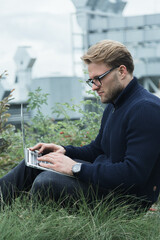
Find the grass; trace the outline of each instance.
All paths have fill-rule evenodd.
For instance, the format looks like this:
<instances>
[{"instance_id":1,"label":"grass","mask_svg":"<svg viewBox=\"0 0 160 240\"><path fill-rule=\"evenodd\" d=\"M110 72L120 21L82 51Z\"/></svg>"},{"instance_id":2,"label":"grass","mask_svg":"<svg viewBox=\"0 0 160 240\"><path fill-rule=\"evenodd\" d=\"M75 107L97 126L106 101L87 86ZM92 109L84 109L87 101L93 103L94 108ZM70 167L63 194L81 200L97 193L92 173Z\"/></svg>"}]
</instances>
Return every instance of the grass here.
<instances>
[{"instance_id":1,"label":"grass","mask_svg":"<svg viewBox=\"0 0 160 240\"><path fill-rule=\"evenodd\" d=\"M53 202L42 204L37 202L36 207L31 200L26 195L21 198L17 198L11 206L2 206L0 212L0 240L17 240L21 239L30 240L44 240L42 239L51 240L93 240L160 240L160 227L159 223L160 219L160 204L156 204L157 212L136 212L131 208L129 204L120 203L116 205L113 197L108 201L96 201L90 205L88 205L82 196L79 201L62 208L62 204ZM3 175L8 170L9 166L7 165L0 172Z\"/></svg>"},{"instance_id":2,"label":"grass","mask_svg":"<svg viewBox=\"0 0 160 240\"><path fill-rule=\"evenodd\" d=\"M110 240L156 240L160 239L160 227L159 222L160 220L159 209L153 213L136 213L128 207L130 205L118 205L113 207L113 201L110 205L105 201L98 201L89 206L84 200L77 202L71 206L62 207L62 204L52 202L44 204L37 203L34 207L32 201L25 196L23 200L19 198L10 206L5 205L0 214L0 239L13 240L25 239L26 240L44 240L42 239L51 240L49 239L56 240Z\"/></svg>"},{"instance_id":3,"label":"grass","mask_svg":"<svg viewBox=\"0 0 160 240\"><path fill-rule=\"evenodd\" d=\"M130 205L122 203L118 204L115 204L114 198L110 198L110 201L95 201L91 206L87 204L82 196L79 201L71 205L64 207L59 203L52 202L44 204L37 203L36 207L27 196L23 196L23 201L21 198L17 198L14 203L10 206L5 205L0 212L0 240L19 240L23 239L28 240L55 240L108 240L160 240L160 204L156 204L157 212L136 212L130 208ZM4 175L11 167L6 158L6 163L1 161L0 176Z\"/></svg>"},{"instance_id":4,"label":"grass","mask_svg":"<svg viewBox=\"0 0 160 240\"><path fill-rule=\"evenodd\" d=\"M62 204L53 202L43 204L37 203L36 207L27 196L23 196L23 198L17 198L14 203L10 206L5 205L0 211L0 240L17 240L21 239L30 240L55 240L108 240L160 240L160 206L159 201L156 206L157 212L136 212L130 208L130 205L123 203L115 204L114 198L110 198L110 201L95 201L91 206L87 204L82 196L79 201L62 208ZM0 171L0 176L4 175L11 167L7 160L5 165L3 161Z\"/></svg>"}]
</instances>

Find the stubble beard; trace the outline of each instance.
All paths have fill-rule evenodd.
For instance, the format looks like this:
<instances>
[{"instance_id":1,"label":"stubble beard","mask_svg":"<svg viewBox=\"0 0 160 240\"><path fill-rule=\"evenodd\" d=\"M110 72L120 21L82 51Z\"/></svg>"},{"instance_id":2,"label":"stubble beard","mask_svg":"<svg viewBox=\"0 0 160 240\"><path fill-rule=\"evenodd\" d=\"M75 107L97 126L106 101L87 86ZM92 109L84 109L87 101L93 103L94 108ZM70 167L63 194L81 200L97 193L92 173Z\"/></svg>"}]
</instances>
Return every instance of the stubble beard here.
<instances>
[{"instance_id":1,"label":"stubble beard","mask_svg":"<svg viewBox=\"0 0 160 240\"><path fill-rule=\"evenodd\" d=\"M109 90L107 94L106 92L106 96L105 94L103 98L103 95L101 98L101 102L104 103L113 103L117 98L123 90L124 89L122 85L121 84L117 84L115 88L114 86L114 88Z\"/></svg>"}]
</instances>

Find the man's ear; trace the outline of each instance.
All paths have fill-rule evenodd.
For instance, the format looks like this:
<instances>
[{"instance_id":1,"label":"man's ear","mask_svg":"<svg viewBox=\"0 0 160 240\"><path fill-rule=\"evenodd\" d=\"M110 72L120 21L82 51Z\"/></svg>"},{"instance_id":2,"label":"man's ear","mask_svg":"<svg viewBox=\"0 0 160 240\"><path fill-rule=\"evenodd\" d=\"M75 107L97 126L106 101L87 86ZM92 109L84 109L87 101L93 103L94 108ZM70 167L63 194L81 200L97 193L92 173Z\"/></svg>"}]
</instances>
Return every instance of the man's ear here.
<instances>
[{"instance_id":1,"label":"man's ear","mask_svg":"<svg viewBox=\"0 0 160 240\"><path fill-rule=\"evenodd\" d=\"M119 73L122 79L124 79L128 72L126 66L124 65L120 65L119 68Z\"/></svg>"}]
</instances>

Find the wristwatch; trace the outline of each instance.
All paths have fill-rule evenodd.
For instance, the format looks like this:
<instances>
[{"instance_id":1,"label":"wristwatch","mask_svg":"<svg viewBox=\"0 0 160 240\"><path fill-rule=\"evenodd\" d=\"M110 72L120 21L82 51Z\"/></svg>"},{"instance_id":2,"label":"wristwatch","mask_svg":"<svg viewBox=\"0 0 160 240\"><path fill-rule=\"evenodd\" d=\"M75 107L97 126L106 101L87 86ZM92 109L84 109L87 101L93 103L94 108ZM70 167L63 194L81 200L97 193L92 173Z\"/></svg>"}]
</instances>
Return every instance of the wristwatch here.
<instances>
[{"instance_id":1,"label":"wristwatch","mask_svg":"<svg viewBox=\"0 0 160 240\"><path fill-rule=\"evenodd\" d=\"M76 163L76 164L72 166L72 170L74 176L75 175L81 171L81 167L82 163Z\"/></svg>"}]
</instances>

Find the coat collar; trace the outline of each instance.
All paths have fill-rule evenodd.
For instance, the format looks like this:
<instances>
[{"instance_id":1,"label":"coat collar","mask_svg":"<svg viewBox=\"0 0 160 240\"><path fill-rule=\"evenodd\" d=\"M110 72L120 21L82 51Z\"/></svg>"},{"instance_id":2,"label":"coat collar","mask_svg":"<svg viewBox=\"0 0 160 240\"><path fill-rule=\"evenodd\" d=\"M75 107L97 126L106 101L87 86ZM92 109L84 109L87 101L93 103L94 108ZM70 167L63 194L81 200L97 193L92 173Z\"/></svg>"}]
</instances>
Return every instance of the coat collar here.
<instances>
[{"instance_id":1,"label":"coat collar","mask_svg":"<svg viewBox=\"0 0 160 240\"><path fill-rule=\"evenodd\" d=\"M125 88L120 94L114 102L115 103L112 103L116 109L117 108L121 106L119 105L122 105L133 93L137 90L139 85L136 78L134 77Z\"/></svg>"}]
</instances>

